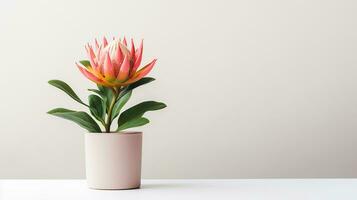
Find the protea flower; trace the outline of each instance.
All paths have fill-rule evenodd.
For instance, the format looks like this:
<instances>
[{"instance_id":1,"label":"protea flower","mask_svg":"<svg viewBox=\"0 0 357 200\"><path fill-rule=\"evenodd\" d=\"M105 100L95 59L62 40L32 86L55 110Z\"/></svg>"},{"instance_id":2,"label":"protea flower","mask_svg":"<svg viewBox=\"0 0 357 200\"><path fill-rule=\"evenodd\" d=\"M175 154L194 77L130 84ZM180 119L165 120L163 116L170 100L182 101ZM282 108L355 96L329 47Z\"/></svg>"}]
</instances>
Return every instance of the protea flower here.
<instances>
[{"instance_id":1,"label":"protea flower","mask_svg":"<svg viewBox=\"0 0 357 200\"><path fill-rule=\"evenodd\" d=\"M126 39L121 40L118 38L114 38L109 43L105 37L100 45L96 39L95 42L95 49L89 44L86 45L86 49L89 59L89 63L79 62L81 63L76 63L79 69L87 78L96 83L108 87L115 87L126 86L139 80L148 74L152 69L157 59L155 59L140 69L139 68L141 63L143 51L143 40L137 49L135 48L133 39L131 39L131 47L129 51Z\"/></svg>"}]
</instances>

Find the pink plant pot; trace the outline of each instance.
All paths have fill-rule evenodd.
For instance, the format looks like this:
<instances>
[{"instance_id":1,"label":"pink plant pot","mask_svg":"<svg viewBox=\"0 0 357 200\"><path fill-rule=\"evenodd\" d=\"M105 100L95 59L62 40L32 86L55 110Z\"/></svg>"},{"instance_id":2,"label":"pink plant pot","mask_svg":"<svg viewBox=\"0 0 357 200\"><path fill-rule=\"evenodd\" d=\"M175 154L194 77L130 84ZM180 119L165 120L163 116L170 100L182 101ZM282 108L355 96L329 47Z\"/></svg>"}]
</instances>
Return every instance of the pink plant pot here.
<instances>
[{"instance_id":1,"label":"pink plant pot","mask_svg":"<svg viewBox=\"0 0 357 200\"><path fill-rule=\"evenodd\" d=\"M85 133L85 149L86 171L87 184L89 188L98 189L130 189L139 188L141 183L141 168L142 146L142 132L121 132L117 133Z\"/></svg>"}]
</instances>

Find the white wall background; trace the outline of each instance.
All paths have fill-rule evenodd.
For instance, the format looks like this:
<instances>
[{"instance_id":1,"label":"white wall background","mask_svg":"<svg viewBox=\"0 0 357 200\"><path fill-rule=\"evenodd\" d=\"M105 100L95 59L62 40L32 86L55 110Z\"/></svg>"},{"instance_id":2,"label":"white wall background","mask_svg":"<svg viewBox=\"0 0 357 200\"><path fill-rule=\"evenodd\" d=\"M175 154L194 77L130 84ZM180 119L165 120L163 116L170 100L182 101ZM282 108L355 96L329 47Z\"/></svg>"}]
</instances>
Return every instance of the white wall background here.
<instances>
[{"instance_id":1,"label":"white wall background","mask_svg":"<svg viewBox=\"0 0 357 200\"><path fill-rule=\"evenodd\" d=\"M181 0L173 1L158 0L152 1L39 1L0 0L0 66L1 70L0 131L0 178L84 178L83 130L73 123L45 114L47 110L56 107L84 109L64 94L45 83L50 79L58 78L67 81L84 100L89 93L85 89L95 86L85 79L75 67L74 62L85 57L84 45L95 37L123 35L139 39L145 38L145 61L158 57L159 61L151 75L158 80L135 91L130 106L146 99L165 101L169 107L165 110L147 115L153 122L140 130L145 132L143 167L143 178L253 178L276 177L357 177L357 13L357 1L339 0L302 0L204 1Z\"/></svg>"}]
</instances>

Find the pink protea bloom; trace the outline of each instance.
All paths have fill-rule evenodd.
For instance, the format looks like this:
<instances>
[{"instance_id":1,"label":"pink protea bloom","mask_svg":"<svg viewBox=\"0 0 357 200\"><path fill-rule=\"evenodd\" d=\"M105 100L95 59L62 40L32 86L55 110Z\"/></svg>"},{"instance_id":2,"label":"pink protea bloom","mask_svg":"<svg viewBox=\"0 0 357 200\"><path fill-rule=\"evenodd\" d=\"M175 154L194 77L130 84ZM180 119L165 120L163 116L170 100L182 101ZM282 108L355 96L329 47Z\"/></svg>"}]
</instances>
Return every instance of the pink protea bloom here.
<instances>
[{"instance_id":1,"label":"pink protea bloom","mask_svg":"<svg viewBox=\"0 0 357 200\"><path fill-rule=\"evenodd\" d=\"M89 44L86 45L86 49L89 59L90 65L84 65L80 63L76 63L80 71L89 79L97 84L109 87L116 87L125 86L139 80L148 74L152 69L156 62L156 59L139 69L141 63L143 51L143 42L142 40L138 48L135 48L133 38L131 41L131 47L129 51L127 44L126 39L121 40L118 38L114 38L110 42L104 37L101 44L95 39L95 49Z\"/></svg>"}]
</instances>

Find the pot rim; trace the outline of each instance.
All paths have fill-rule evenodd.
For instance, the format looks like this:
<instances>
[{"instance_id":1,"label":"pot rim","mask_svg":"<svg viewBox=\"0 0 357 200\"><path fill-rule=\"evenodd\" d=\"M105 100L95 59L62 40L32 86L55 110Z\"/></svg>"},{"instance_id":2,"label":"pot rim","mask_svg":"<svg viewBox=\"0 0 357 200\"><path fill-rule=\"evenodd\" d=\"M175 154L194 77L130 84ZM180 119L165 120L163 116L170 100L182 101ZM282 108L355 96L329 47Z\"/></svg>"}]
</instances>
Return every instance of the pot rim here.
<instances>
[{"instance_id":1,"label":"pot rim","mask_svg":"<svg viewBox=\"0 0 357 200\"><path fill-rule=\"evenodd\" d=\"M118 132L109 132L111 133L103 132L88 132L84 134L91 134L106 135L118 134L121 135L131 135L142 134L142 132L140 131L122 131Z\"/></svg>"}]
</instances>

